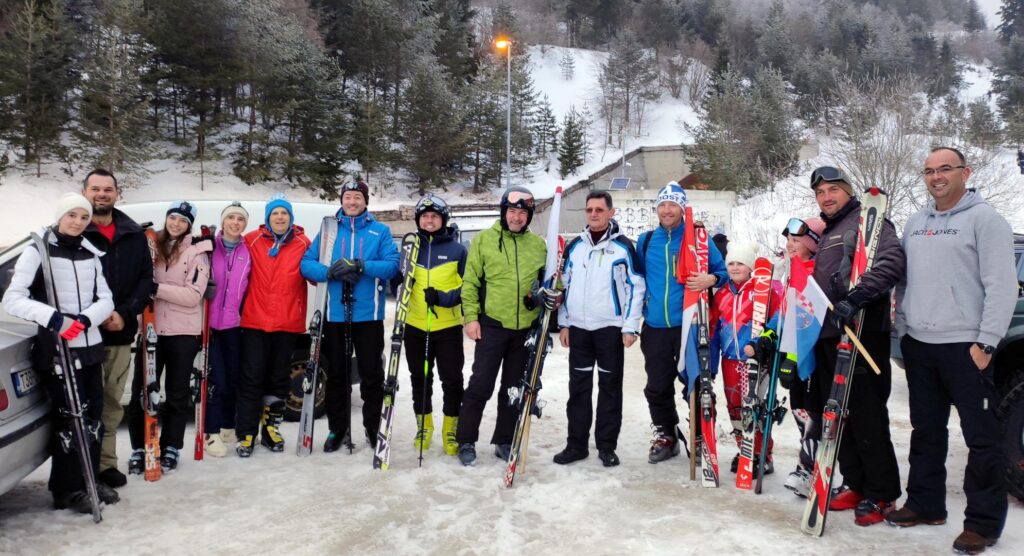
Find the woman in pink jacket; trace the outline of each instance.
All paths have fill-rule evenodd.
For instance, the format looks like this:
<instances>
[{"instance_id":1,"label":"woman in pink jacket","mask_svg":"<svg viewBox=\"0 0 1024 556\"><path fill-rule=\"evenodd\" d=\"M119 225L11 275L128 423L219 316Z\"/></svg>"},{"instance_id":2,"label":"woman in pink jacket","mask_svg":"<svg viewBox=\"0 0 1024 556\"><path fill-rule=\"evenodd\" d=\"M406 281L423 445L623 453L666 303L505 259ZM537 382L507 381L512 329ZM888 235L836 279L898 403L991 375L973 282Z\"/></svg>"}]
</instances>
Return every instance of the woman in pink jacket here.
<instances>
[{"instance_id":1,"label":"woman in pink jacket","mask_svg":"<svg viewBox=\"0 0 1024 556\"><path fill-rule=\"evenodd\" d=\"M190 413L190 381L195 357L199 351L203 324L203 298L209 279L209 263L207 253L212 251L212 240L196 238L189 235L197 213L194 205L186 201L174 201L168 210L164 229L157 233L155 248L153 301L158 339L156 349L156 362L158 377L166 370L166 399L161 408L162 426L160 442L161 466L165 473L176 469L184 438L187 417ZM133 416L129 429L133 451L129 464L129 473L143 473L143 419L140 411ZM141 373L135 373L132 400L139 399L142 386Z\"/></svg>"}]
</instances>

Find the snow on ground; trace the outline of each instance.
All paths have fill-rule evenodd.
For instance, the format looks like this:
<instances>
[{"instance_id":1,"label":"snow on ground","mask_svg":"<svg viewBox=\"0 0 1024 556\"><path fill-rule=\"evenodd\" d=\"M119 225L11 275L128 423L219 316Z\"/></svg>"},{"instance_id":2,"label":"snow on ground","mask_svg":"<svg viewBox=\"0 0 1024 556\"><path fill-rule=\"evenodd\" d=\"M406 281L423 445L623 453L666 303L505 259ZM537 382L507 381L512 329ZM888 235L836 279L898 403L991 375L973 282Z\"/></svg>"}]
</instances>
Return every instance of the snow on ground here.
<instances>
[{"instance_id":1,"label":"snow on ground","mask_svg":"<svg viewBox=\"0 0 1024 556\"><path fill-rule=\"evenodd\" d=\"M547 360L543 398L548 401L543 419L533 422L528 464L512 490L503 487L504 463L493 456L489 441L495 418L494 400L485 411L476 467L465 468L442 451L438 434L420 469L412 442L415 431L408 373L402 362L391 470L382 472L371 469L372 451L362 442L354 454L321 452L328 426L325 418L317 421L315 452L309 459L294 456L297 423L285 423L286 451L276 455L260 447L249 461L230 457L193 462L187 448L178 471L153 484L132 476L119 504L104 509L104 521L96 526L89 517L50 509L46 463L0 499L0 554L323 554L327 553L466 554L694 554L740 554L758 550L768 554L945 554L960 531L965 501L962 487L966 450L955 414L951 420L947 488L950 520L944 526L898 529L881 524L866 529L854 525L851 511L831 515L823 538L811 538L798 529L805 503L781 486L786 474L797 464L797 431L791 416L776 430L776 473L766 478L762 495L736 490L728 465L737 450L718 425L722 488L708 490L689 480L685 455L654 466L645 461L650 438L649 415L643 393L645 375L639 345L627 350L623 420L618 450L622 466L603 469L592 445L589 459L563 468L550 461L563 448L566 431L567 351L557 346ZM892 434L905 485L910 430L905 377L896 369L890 402ZM992 555L1018 553L1024 541L1024 505L1011 498L1008 526ZM129 448L127 429L119 430L118 447L124 472ZM465 340L467 381L473 359L472 342ZM436 423L440 425L440 387L434 393ZM360 401L355 394L353 413L358 424ZM724 398L719 392L719 415L725 415ZM194 436L186 431L186 449Z\"/></svg>"}]
</instances>

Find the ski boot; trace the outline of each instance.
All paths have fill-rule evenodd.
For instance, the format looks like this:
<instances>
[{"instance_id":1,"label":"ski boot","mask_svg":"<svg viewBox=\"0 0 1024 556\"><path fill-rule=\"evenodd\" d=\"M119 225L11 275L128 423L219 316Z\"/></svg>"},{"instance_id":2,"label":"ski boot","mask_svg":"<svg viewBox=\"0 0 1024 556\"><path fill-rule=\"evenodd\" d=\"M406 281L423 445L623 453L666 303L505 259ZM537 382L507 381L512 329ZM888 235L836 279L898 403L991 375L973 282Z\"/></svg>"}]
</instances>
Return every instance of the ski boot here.
<instances>
[{"instance_id":1,"label":"ski boot","mask_svg":"<svg viewBox=\"0 0 1024 556\"><path fill-rule=\"evenodd\" d=\"M655 436L650 445L648 463L655 464L679 455L680 451L679 440L675 433L675 427L671 426L665 427L655 427Z\"/></svg>"},{"instance_id":2,"label":"ski boot","mask_svg":"<svg viewBox=\"0 0 1024 556\"><path fill-rule=\"evenodd\" d=\"M96 487L98 499L103 503L107 505L116 504L120 499L119 494L111 487L101 482L97 482Z\"/></svg>"},{"instance_id":3,"label":"ski boot","mask_svg":"<svg viewBox=\"0 0 1024 556\"><path fill-rule=\"evenodd\" d=\"M463 466L471 466L475 465L476 459L476 454L475 445L472 443L464 443L459 445L458 452L458 457Z\"/></svg>"},{"instance_id":4,"label":"ski boot","mask_svg":"<svg viewBox=\"0 0 1024 556\"><path fill-rule=\"evenodd\" d=\"M53 504L54 508L59 510L66 509L79 513L88 514L92 512L92 507L89 494L85 490L81 490L62 495L54 495L54 500Z\"/></svg>"},{"instance_id":5,"label":"ski boot","mask_svg":"<svg viewBox=\"0 0 1024 556\"><path fill-rule=\"evenodd\" d=\"M343 433L337 433L333 431L330 431L324 444L323 451L326 453L331 453L336 451L342 447L348 447L351 443L351 436L349 431L348 429Z\"/></svg>"},{"instance_id":6,"label":"ski boot","mask_svg":"<svg viewBox=\"0 0 1024 556\"><path fill-rule=\"evenodd\" d=\"M432 414L418 414L416 417L418 428L413 445L416 450L428 451L431 445L434 428L432 420Z\"/></svg>"},{"instance_id":7,"label":"ski boot","mask_svg":"<svg viewBox=\"0 0 1024 556\"><path fill-rule=\"evenodd\" d=\"M454 417L444 416L442 430L442 436L445 453L450 456L454 456L458 454L459 446L456 437L459 417Z\"/></svg>"},{"instance_id":8,"label":"ski boot","mask_svg":"<svg viewBox=\"0 0 1024 556\"><path fill-rule=\"evenodd\" d=\"M811 489L811 475L807 470L802 467L797 467L794 471L789 474L784 483L784 487L791 491L796 495L803 498L807 498Z\"/></svg>"},{"instance_id":9,"label":"ski boot","mask_svg":"<svg viewBox=\"0 0 1024 556\"><path fill-rule=\"evenodd\" d=\"M236 443L236 452L239 457L243 458L247 458L251 456L253 452L255 444L255 439L253 435L245 435Z\"/></svg>"},{"instance_id":10,"label":"ski boot","mask_svg":"<svg viewBox=\"0 0 1024 556\"><path fill-rule=\"evenodd\" d=\"M508 461L511 451L511 443L503 443L501 444L496 444L494 453L496 458L504 461Z\"/></svg>"},{"instance_id":11,"label":"ski boot","mask_svg":"<svg viewBox=\"0 0 1024 556\"><path fill-rule=\"evenodd\" d=\"M261 421L261 435L260 443L269 449L273 452L282 452L284 449L284 440L280 433L279 428L283 420L284 403L279 400L274 403L264 407L263 415Z\"/></svg>"},{"instance_id":12,"label":"ski boot","mask_svg":"<svg viewBox=\"0 0 1024 556\"><path fill-rule=\"evenodd\" d=\"M132 451L128 464L129 475L143 475L145 465L144 460L144 449L136 449Z\"/></svg>"},{"instance_id":13,"label":"ski boot","mask_svg":"<svg viewBox=\"0 0 1024 556\"><path fill-rule=\"evenodd\" d=\"M179 449L170 446L161 450L161 467L164 474L176 470L179 458Z\"/></svg>"}]
</instances>

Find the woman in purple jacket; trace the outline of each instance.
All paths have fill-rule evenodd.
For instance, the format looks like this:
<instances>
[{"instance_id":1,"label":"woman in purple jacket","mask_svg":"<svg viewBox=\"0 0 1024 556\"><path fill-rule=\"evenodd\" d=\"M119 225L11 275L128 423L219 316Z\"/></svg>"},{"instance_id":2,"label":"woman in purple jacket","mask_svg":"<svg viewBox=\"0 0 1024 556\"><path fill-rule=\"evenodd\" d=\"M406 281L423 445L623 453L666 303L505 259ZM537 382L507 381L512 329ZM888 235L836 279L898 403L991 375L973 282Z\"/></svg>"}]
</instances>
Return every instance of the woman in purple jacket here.
<instances>
[{"instance_id":1,"label":"woman in purple jacket","mask_svg":"<svg viewBox=\"0 0 1024 556\"><path fill-rule=\"evenodd\" d=\"M217 285L216 294L210 305L210 370L209 379L212 386L206 418L206 453L215 457L224 457L227 452L227 445L235 443L235 405L239 366L241 359L241 335L240 320L241 306L247 290L251 263L250 254L242 236L247 226L248 212L237 202L233 202L221 212L221 231L217 234L212 261L213 279Z\"/></svg>"}]
</instances>

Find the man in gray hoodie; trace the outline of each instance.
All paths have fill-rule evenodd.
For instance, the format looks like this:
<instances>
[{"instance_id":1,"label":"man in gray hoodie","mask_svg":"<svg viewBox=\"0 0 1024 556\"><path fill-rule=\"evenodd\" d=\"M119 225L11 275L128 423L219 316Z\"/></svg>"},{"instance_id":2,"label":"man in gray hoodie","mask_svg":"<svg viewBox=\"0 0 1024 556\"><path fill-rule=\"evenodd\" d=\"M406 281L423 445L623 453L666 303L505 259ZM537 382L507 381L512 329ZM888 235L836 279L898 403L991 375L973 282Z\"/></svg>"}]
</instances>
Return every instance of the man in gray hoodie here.
<instances>
[{"instance_id":1,"label":"man in gray hoodie","mask_svg":"<svg viewBox=\"0 0 1024 556\"><path fill-rule=\"evenodd\" d=\"M972 171L959 150L939 146L927 157L923 174L931 201L907 221L902 242L907 256L907 275L897 289L897 327L906 366L912 431L909 460L908 498L903 508L888 515L887 521L896 526L935 525L946 523L945 487L950 403L956 406L969 453L964 483L967 502L963 531L952 544L956 551L975 554L994 544L1002 532L1008 511L1004 482L1006 463L997 416L998 396L993 380L992 353L1008 329L1017 295L1011 227L975 190L965 188Z\"/></svg>"}]
</instances>

